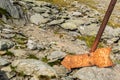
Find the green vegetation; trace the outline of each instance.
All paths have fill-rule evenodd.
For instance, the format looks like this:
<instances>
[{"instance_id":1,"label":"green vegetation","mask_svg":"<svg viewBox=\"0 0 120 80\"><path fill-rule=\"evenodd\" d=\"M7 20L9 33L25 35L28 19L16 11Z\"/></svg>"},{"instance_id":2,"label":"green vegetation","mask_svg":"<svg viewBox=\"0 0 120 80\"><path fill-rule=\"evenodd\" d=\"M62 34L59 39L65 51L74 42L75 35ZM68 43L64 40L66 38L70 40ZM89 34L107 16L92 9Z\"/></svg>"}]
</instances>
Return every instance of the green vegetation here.
<instances>
[{"instance_id":1,"label":"green vegetation","mask_svg":"<svg viewBox=\"0 0 120 80\"><path fill-rule=\"evenodd\" d=\"M46 56L42 58L42 61L46 63L48 62L47 56Z\"/></svg>"},{"instance_id":2,"label":"green vegetation","mask_svg":"<svg viewBox=\"0 0 120 80\"><path fill-rule=\"evenodd\" d=\"M39 80L51 80L49 76L47 76L41 75L40 77L39 75Z\"/></svg>"},{"instance_id":3,"label":"green vegetation","mask_svg":"<svg viewBox=\"0 0 120 80\"><path fill-rule=\"evenodd\" d=\"M88 47L90 48L92 45L95 39L95 36L79 36L76 38L84 41L85 41ZM99 47L103 47L103 43L100 42L98 46Z\"/></svg>"},{"instance_id":4,"label":"green vegetation","mask_svg":"<svg viewBox=\"0 0 120 80\"><path fill-rule=\"evenodd\" d=\"M8 50L7 49L4 55L7 55L12 57L13 55L14 57L14 53L13 53Z\"/></svg>"},{"instance_id":5,"label":"green vegetation","mask_svg":"<svg viewBox=\"0 0 120 80\"><path fill-rule=\"evenodd\" d=\"M120 64L120 60L114 60L113 62L117 64Z\"/></svg>"},{"instance_id":6,"label":"green vegetation","mask_svg":"<svg viewBox=\"0 0 120 80\"><path fill-rule=\"evenodd\" d=\"M4 9L2 8L0 8L0 15L4 15L8 18L10 18L11 15Z\"/></svg>"},{"instance_id":7,"label":"green vegetation","mask_svg":"<svg viewBox=\"0 0 120 80\"><path fill-rule=\"evenodd\" d=\"M61 63L61 60L57 60L52 62L48 62L49 60L48 61L47 56L46 56L42 58L42 61L46 63L51 66L58 65Z\"/></svg>"},{"instance_id":8,"label":"green vegetation","mask_svg":"<svg viewBox=\"0 0 120 80\"><path fill-rule=\"evenodd\" d=\"M39 58L38 58L33 54L29 54L27 58L28 59L34 59L39 60Z\"/></svg>"},{"instance_id":9,"label":"green vegetation","mask_svg":"<svg viewBox=\"0 0 120 80\"><path fill-rule=\"evenodd\" d=\"M51 66L58 65L61 63L61 60L57 60L53 62L49 62L47 63Z\"/></svg>"},{"instance_id":10,"label":"green vegetation","mask_svg":"<svg viewBox=\"0 0 120 80\"><path fill-rule=\"evenodd\" d=\"M19 35L15 35L14 38L15 42L17 42L17 43L22 45L26 43L27 39L26 37Z\"/></svg>"}]
</instances>

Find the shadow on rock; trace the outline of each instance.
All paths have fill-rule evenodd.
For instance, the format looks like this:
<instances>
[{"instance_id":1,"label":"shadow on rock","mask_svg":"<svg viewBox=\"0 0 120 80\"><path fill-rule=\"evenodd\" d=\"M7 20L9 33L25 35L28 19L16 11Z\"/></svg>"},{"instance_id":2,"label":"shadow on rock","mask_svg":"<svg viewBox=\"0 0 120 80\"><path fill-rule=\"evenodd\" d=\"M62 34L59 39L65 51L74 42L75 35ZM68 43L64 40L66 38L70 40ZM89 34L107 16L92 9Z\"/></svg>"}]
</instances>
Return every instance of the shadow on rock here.
<instances>
[{"instance_id":1,"label":"shadow on rock","mask_svg":"<svg viewBox=\"0 0 120 80\"><path fill-rule=\"evenodd\" d=\"M4 71L0 71L0 80L9 80L5 72Z\"/></svg>"}]
</instances>

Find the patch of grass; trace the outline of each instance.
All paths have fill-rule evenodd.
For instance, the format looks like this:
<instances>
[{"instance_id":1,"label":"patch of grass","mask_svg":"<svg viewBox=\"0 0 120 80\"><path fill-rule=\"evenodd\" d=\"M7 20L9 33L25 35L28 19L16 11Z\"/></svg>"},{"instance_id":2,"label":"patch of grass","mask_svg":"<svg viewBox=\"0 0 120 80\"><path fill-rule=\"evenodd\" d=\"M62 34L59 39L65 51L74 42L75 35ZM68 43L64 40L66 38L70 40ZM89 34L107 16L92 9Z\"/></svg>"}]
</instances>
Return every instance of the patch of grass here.
<instances>
[{"instance_id":1,"label":"patch of grass","mask_svg":"<svg viewBox=\"0 0 120 80\"><path fill-rule=\"evenodd\" d=\"M47 63L51 66L57 65L60 65L61 61L62 60L57 60L53 62L49 62Z\"/></svg>"},{"instance_id":2,"label":"patch of grass","mask_svg":"<svg viewBox=\"0 0 120 80\"><path fill-rule=\"evenodd\" d=\"M12 51L6 50L5 54L4 55L10 56L14 56L14 53L10 52Z\"/></svg>"},{"instance_id":3,"label":"patch of grass","mask_svg":"<svg viewBox=\"0 0 120 80\"><path fill-rule=\"evenodd\" d=\"M29 54L27 58L28 59L34 59L38 60L40 59L33 54Z\"/></svg>"},{"instance_id":4,"label":"patch of grass","mask_svg":"<svg viewBox=\"0 0 120 80\"><path fill-rule=\"evenodd\" d=\"M14 66L10 65L11 70L15 72L16 72L16 68L18 67L12 67Z\"/></svg>"},{"instance_id":5,"label":"patch of grass","mask_svg":"<svg viewBox=\"0 0 120 80\"><path fill-rule=\"evenodd\" d=\"M62 59L60 61L60 59L52 62L48 62L49 60L48 61L47 56L46 56L42 58L42 61L46 63L51 66L58 65L60 64Z\"/></svg>"},{"instance_id":6,"label":"patch of grass","mask_svg":"<svg viewBox=\"0 0 120 80\"><path fill-rule=\"evenodd\" d=\"M92 47L93 43L95 39L95 36L79 36L76 38L82 40L86 42L86 44L89 48ZM100 42L98 46L99 48L102 47L103 47L103 43Z\"/></svg>"},{"instance_id":7,"label":"patch of grass","mask_svg":"<svg viewBox=\"0 0 120 80\"><path fill-rule=\"evenodd\" d=\"M21 72L17 72L17 74L18 76L25 77L26 75L22 70Z\"/></svg>"},{"instance_id":8,"label":"patch of grass","mask_svg":"<svg viewBox=\"0 0 120 80\"><path fill-rule=\"evenodd\" d=\"M114 60L114 63L119 64L120 64L120 60Z\"/></svg>"},{"instance_id":9,"label":"patch of grass","mask_svg":"<svg viewBox=\"0 0 120 80\"><path fill-rule=\"evenodd\" d=\"M39 80L51 80L49 76L47 76L41 75L40 77L39 75Z\"/></svg>"},{"instance_id":10,"label":"patch of grass","mask_svg":"<svg viewBox=\"0 0 120 80\"><path fill-rule=\"evenodd\" d=\"M4 15L8 18L9 18L12 16L7 12L8 11L2 8L0 8L0 15Z\"/></svg>"},{"instance_id":11,"label":"patch of grass","mask_svg":"<svg viewBox=\"0 0 120 80\"><path fill-rule=\"evenodd\" d=\"M15 35L14 37L16 43L17 41L17 43L22 45L26 43L27 39L26 37L20 35Z\"/></svg>"},{"instance_id":12,"label":"patch of grass","mask_svg":"<svg viewBox=\"0 0 120 80\"><path fill-rule=\"evenodd\" d=\"M47 56L46 56L41 59L41 60L46 63L48 62Z\"/></svg>"}]
</instances>

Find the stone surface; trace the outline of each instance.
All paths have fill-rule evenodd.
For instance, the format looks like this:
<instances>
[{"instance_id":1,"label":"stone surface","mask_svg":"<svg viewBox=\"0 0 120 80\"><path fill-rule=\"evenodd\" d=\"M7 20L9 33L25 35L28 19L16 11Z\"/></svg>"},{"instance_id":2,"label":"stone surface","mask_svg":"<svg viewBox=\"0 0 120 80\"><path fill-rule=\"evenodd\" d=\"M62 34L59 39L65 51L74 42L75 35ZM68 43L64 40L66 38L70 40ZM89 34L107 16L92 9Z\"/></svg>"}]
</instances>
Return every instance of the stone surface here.
<instances>
[{"instance_id":1,"label":"stone surface","mask_svg":"<svg viewBox=\"0 0 120 80\"><path fill-rule=\"evenodd\" d=\"M13 49L8 50L14 54L14 56L18 57L22 57L21 58L27 54L27 51L26 51L22 49L15 49L17 50Z\"/></svg>"},{"instance_id":2,"label":"stone surface","mask_svg":"<svg viewBox=\"0 0 120 80\"><path fill-rule=\"evenodd\" d=\"M95 36L96 36L97 33L99 29L98 24L91 24L89 25L85 26L87 25L79 26L79 28L78 29L82 35Z\"/></svg>"},{"instance_id":3,"label":"stone surface","mask_svg":"<svg viewBox=\"0 0 120 80\"><path fill-rule=\"evenodd\" d=\"M12 41L4 39L1 39L0 42L0 50L6 50L13 47L14 45L14 43Z\"/></svg>"},{"instance_id":4,"label":"stone surface","mask_svg":"<svg viewBox=\"0 0 120 80\"><path fill-rule=\"evenodd\" d=\"M77 27L74 23L66 22L67 23L63 23L61 26L62 28L70 30L76 30L77 28Z\"/></svg>"},{"instance_id":5,"label":"stone surface","mask_svg":"<svg viewBox=\"0 0 120 80\"><path fill-rule=\"evenodd\" d=\"M35 13L37 14L32 15L30 18L31 23L33 23L37 25L42 24L40 23L45 23L46 21L43 16L40 16L42 15Z\"/></svg>"},{"instance_id":6,"label":"stone surface","mask_svg":"<svg viewBox=\"0 0 120 80\"><path fill-rule=\"evenodd\" d=\"M15 18L19 18L19 12L15 6L14 6L10 0L0 0L0 7L6 10L11 16Z\"/></svg>"},{"instance_id":7,"label":"stone surface","mask_svg":"<svg viewBox=\"0 0 120 80\"><path fill-rule=\"evenodd\" d=\"M57 76L57 75L54 69L45 63L39 60L29 59L19 59L21 60L16 60L12 62L12 66L17 68L14 69L18 72L22 72L27 75L35 76L39 77L40 76L49 76L50 77Z\"/></svg>"},{"instance_id":8,"label":"stone surface","mask_svg":"<svg viewBox=\"0 0 120 80\"><path fill-rule=\"evenodd\" d=\"M83 68L79 70L73 75L75 78L79 78L81 80L119 80L119 73L112 69L108 68L104 68L90 67L85 67L87 68Z\"/></svg>"},{"instance_id":9,"label":"stone surface","mask_svg":"<svg viewBox=\"0 0 120 80\"><path fill-rule=\"evenodd\" d=\"M54 25L58 25L64 22L64 19L59 19L61 20L54 20L49 23L47 24L51 26Z\"/></svg>"},{"instance_id":10,"label":"stone surface","mask_svg":"<svg viewBox=\"0 0 120 80\"><path fill-rule=\"evenodd\" d=\"M33 50L37 49L37 44L34 40L30 40L30 38L27 43L27 48Z\"/></svg>"},{"instance_id":11,"label":"stone surface","mask_svg":"<svg viewBox=\"0 0 120 80\"><path fill-rule=\"evenodd\" d=\"M64 58L67 54L65 52L59 51L55 51L51 53L49 53L51 54L47 56L47 59L51 62Z\"/></svg>"},{"instance_id":12,"label":"stone surface","mask_svg":"<svg viewBox=\"0 0 120 80\"><path fill-rule=\"evenodd\" d=\"M8 60L0 57L0 66L4 66L10 63Z\"/></svg>"}]
</instances>

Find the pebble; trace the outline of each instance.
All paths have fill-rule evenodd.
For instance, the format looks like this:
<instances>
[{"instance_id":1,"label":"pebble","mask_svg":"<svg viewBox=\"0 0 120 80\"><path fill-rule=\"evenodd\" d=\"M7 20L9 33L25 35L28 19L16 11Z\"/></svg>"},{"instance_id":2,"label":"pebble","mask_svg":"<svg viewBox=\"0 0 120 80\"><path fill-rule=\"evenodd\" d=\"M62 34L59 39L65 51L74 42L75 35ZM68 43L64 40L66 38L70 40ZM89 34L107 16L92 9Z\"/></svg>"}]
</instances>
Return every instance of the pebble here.
<instances>
[{"instance_id":1,"label":"pebble","mask_svg":"<svg viewBox=\"0 0 120 80\"><path fill-rule=\"evenodd\" d=\"M64 23L60 26L63 28L69 30L76 30L77 28L77 26L73 23L67 22L65 23Z\"/></svg>"}]
</instances>

